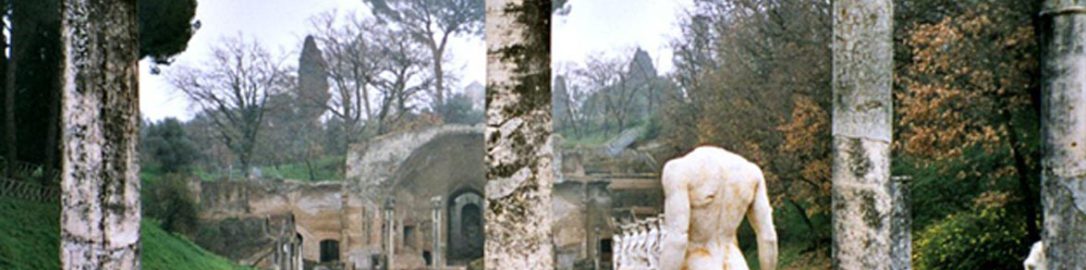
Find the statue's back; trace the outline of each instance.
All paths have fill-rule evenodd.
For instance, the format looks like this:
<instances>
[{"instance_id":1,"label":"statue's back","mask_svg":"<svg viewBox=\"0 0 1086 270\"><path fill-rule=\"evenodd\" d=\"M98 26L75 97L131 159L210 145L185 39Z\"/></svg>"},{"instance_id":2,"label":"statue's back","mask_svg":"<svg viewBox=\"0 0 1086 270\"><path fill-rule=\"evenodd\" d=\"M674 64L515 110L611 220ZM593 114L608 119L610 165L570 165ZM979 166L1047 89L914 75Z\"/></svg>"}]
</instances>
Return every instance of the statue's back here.
<instances>
[{"instance_id":1,"label":"statue's back","mask_svg":"<svg viewBox=\"0 0 1086 270\"><path fill-rule=\"evenodd\" d=\"M699 147L686 155L668 162L664 173L671 177L678 177L685 184L690 203L688 240L685 265L691 269L696 269L703 266L716 269L726 265L731 269L746 269L746 263L737 245L736 231L754 199L758 186L762 181L762 173L758 167L740 156L717 147Z\"/></svg>"}]
</instances>

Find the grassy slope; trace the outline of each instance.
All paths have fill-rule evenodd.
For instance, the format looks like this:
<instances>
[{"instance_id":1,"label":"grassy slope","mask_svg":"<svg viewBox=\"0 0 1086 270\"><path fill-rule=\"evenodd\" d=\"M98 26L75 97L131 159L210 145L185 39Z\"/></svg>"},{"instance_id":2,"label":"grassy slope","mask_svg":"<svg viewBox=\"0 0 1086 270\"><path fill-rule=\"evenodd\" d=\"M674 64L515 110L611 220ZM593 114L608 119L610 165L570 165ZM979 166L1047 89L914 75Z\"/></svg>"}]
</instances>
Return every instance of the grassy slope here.
<instances>
[{"instance_id":1,"label":"grassy slope","mask_svg":"<svg viewBox=\"0 0 1086 270\"><path fill-rule=\"evenodd\" d=\"M0 269L18 270L23 269L59 269L59 206L54 204L29 202L0 196ZM143 246L141 256L144 269L205 269L209 270L220 269L237 269L241 268L223 258L202 249L187 240L165 232L152 222L143 221L141 231Z\"/></svg>"},{"instance_id":2,"label":"grassy slope","mask_svg":"<svg viewBox=\"0 0 1086 270\"><path fill-rule=\"evenodd\" d=\"M0 269L59 269L59 204L53 204L33 203L0 196Z\"/></svg>"}]
</instances>

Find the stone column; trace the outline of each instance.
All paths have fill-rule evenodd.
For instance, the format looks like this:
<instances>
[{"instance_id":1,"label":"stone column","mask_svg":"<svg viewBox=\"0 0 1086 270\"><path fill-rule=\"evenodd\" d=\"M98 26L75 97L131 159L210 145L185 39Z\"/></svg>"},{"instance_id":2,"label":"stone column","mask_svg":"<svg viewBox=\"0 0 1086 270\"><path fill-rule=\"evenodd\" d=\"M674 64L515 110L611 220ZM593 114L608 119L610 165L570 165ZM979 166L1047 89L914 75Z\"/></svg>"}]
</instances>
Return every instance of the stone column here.
<instances>
[{"instance_id":1,"label":"stone column","mask_svg":"<svg viewBox=\"0 0 1086 270\"><path fill-rule=\"evenodd\" d=\"M907 270L911 269L911 212L909 202L909 184L911 180L911 176L891 176L891 192L893 200L893 208L891 226L892 245L891 264L891 270Z\"/></svg>"},{"instance_id":2,"label":"stone column","mask_svg":"<svg viewBox=\"0 0 1086 270\"><path fill-rule=\"evenodd\" d=\"M395 269L394 267L396 230L395 211L395 200L391 197L386 199L384 207L387 232L386 233L386 260L385 267L390 270Z\"/></svg>"},{"instance_id":3,"label":"stone column","mask_svg":"<svg viewBox=\"0 0 1086 270\"><path fill-rule=\"evenodd\" d=\"M442 210L444 206L442 196L435 196L431 198L432 214L432 224L433 236L432 243L433 245L431 254L432 258L432 266L436 269L440 269L444 267L442 247L443 242L441 237L442 225Z\"/></svg>"},{"instance_id":4,"label":"stone column","mask_svg":"<svg viewBox=\"0 0 1086 270\"><path fill-rule=\"evenodd\" d=\"M304 245L301 239L297 238L297 236L294 236L294 257L292 258L293 262L291 263L296 267L293 269L299 270L304 269L303 249Z\"/></svg>"},{"instance_id":5,"label":"stone column","mask_svg":"<svg viewBox=\"0 0 1086 270\"><path fill-rule=\"evenodd\" d=\"M832 261L834 269L890 269L892 249L891 220L893 205L890 189L890 153L892 113L891 85L893 76L892 15L892 0L836 0L832 6L833 22L832 60L833 68L833 107L832 132L833 138L832 205L833 230Z\"/></svg>"},{"instance_id":6,"label":"stone column","mask_svg":"<svg viewBox=\"0 0 1086 270\"><path fill-rule=\"evenodd\" d=\"M553 244L551 237L551 193L555 170L551 165L553 153L551 144L550 23L552 4L550 0L487 0L485 25L487 48L487 92L485 140L486 144L487 181L484 206L485 236L484 260L486 269L552 269L554 264Z\"/></svg>"},{"instance_id":7,"label":"stone column","mask_svg":"<svg viewBox=\"0 0 1086 270\"><path fill-rule=\"evenodd\" d=\"M600 268L599 239L600 241L599 236L600 228L595 226L594 230L594 234L592 238L591 238L595 245L594 251L592 252L593 256L592 258L593 260L594 265L593 269L595 270L599 270Z\"/></svg>"},{"instance_id":8,"label":"stone column","mask_svg":"<svg viewBox=\"0 0 1086 270\"><path fill-rule=\"evenodd\" d=\"M138 22L136 1L104 0L100 1L64 0L62 4L63 82L61 97L61 176L60 259L62 269L140 269L139 245L140 213L138 166L136 152L139 118L138 77Z\"/></svg>"},{"instance_id":9,"label":"stone column","mask_svg":"<svg viewBox=\"0 0 1086 270\"><path fill-rule=\"evenodd\" d=\"M1042 238L1048 269L1086 269L1086 197L1086 53L1083 49L1086 45L1086 2L1067 0L1046 0L1043 5L1042 17L1048 21L1046 29L1039 29L1044 35L1042 62L1042 131L1044 151L1042 162L1042 200L1044 219Z\"/></svg>"}]
</instances>

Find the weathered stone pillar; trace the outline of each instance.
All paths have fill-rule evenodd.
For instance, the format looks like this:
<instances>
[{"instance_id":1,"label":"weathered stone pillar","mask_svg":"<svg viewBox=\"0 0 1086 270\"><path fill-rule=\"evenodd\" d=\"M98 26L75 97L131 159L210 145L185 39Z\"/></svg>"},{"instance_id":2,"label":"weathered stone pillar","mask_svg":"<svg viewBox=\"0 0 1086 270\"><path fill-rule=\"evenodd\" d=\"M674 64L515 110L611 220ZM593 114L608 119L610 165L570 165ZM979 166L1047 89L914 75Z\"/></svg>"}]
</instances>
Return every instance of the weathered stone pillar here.
<instances>
[{"instance_id":1,"label":"weathered stone pillar","mask_svg":"<svg viewBox=\"0 0 1086 270\"><path fill-rule=\"evenodd\" d=\"M553 246L550 234L551 191L554 178L551 162L553 153L551 144L550 23L552 4L550 0L486 0L487 82L486 127L485 131L487 175L485 214L485 237L484 260L486 269L552 269L554 262Z\"/></svg>"},{"instance_id":2,"label":"weathered stone pillar","mask_svg":"<svg viewBox=\"0 0 1086 270\"><path fill-rule=\"evenodd\" d=\"M911 180L911 176L891 176L891 192L893 200L893 208L891 222L892 247L891 260L891 270L907 270L911 269L911 210L909 206L909 184Z\"/></svg>"},{"instance_id":3,"label":"weathered stone pillar","mask_svg":"<svg viewBox=\"0 0 1086 270\"><path fill-rule=\"evenodd\" d=\"M292 261L293 269L298 270L304 269L303 248L304 244L301 239L294 235L293 248L294 252L293 253Z\"/></svg>"},{"instance_id":4,"label":"weathered stone pillar","mask_svg":"<svg viewBox=\"0 0 1086 270\"><path fill-rule=\"evenodd\" d=\"M384 207L385 214L386 238L386 244L385 249L386 256L385 267L390 270L394 269L395 263L395 244L396 234L395 207L395 200L391 197L386 199Z\"/></svg>"},{"instance_id":5,"label":"weathered stone pillar","mask_svg":"<svg viewBox=\"0 0 1086 270\"><path fill-rule=\"evenodd\" d=\"M63 0L62 35L64 60L61 114L61 172L62 206L61 221L61 265L63 269L140 269L139 242L140 211L137 151L139 114L138 83L138 26L136 1L105 0L101 1Z\"/></svg>"},{"instance_id":6,"label":"weathered stone pillar","mask_svg":"<svg viewBox=\"0 0 1086 270\"><path fill-rule=\"evenodd\" d=\"M1045 34L1042 61L1042 131L1044 144L1042 184L1042 201L1044 217L1044 226L1042 237L1048 269L1086 269L1086 53L1083 49L1086 45L1086 2L1069 0L1046 0L1044 4L1042 14L1048 22L1048 29L1039 29Z\"/></svg>"},{"instance_id":7,"label":"weathered stone pillar","mask_svg":"<svg viewBox=\"0 0 1086 270\"><path fill-rule=\"evenodd\" d=\"M441 246L443 242L441 237L442 225L442 210L444 207L442 196L435 196L431 198L432 214L432 226L433 234L432 243L433 245L431 254L432 258L432 266L436 269L440 269L444 267L443 252Z\"/></svg>"},{"instance_id":8,"label":"weathered stone pillar","mask_svg":"<svg viewBox=\"0 0 1086 270\"><path fill-rule=\"evenodd\" d=\"M592 269L597 270L601 269L600 260L600 250L599 246L600 238L599 234L600 234L600 227L595 227L593 231L595 233L591 239L595 243L595 247L592 253L592 257L594 266Z\"/></svg>"},{"instance_id":9,"label":"weathered stone pillar","mask_svg":"<svg viewBox=\"0 0 1086 270\"><path fill-rule=\"evenodd\" d=\"M834 156L832 178L833 243L832 260L834 269L889 269L892 255L891 219L893 206L890 188L890 154L892 111L891 85L892 81L892 0L839 0L833 2L833 61L833 112L832 127Z\"/></svg>"}]
</instances>

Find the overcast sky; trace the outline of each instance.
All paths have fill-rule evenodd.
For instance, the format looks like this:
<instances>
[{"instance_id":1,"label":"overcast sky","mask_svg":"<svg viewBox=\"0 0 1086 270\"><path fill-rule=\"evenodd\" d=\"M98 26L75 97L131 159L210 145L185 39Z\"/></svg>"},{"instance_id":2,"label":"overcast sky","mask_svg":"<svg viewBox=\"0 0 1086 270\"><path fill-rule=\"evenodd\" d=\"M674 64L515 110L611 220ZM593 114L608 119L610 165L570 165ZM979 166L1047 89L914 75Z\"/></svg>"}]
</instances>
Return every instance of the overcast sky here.
<instances>
[{"instance_id":1,"label":"overcast sky","mask_svg":"<svg viewBox=\"0 0 1086 270\"><path fill-rule=\"evenodd\" d=\"M658 71L662 73L670 72L672 66L669 42L679 34L678 22L683 10L693 5L691 0L571 0L571 14L555 18L552 27L552 63L558 65L583 63L585 59L592 55L603 55L616 58L618 53L632 53L621 57L631 57L634 49L640 47L650 55Z\"/></svg>"},{"instance_id":2,"label":"overcast sky","mask_svg":"<svg viewBox=\"0 0 1086 270\"><path fill-rule=\"evenodd\" d=\"M619 52L630 52L633 48L640 47L648 52L661 72L671 71L671 56L668 41L678 34L677 19L682 9L691 5L689 0L668 1L660 0L571 0L572 9L570 13L553 21L553 63L579 63L592 54L614 55ZM212 47L223 38L242 34L249 39L255 39L272 52L286 55L287 64L295 65L303 38L310 29L310 18L322 12L335 9L345 12L369 13L361 0L200 0L196 15L202 26L189 42L188 49L177 57L174 65L198 66L208 61ZM157 120L167 117L190 119L196 111L181 93L168 84L164 75L150 75L148 61L141 63L140 85L143 117ZM485 82L485 49L481 38L461 38L450 40L449 60L455 76L461 78L457 84L451 86L453 91L457 91L474 81ZM168 65L162 69L164 74L172 71Z\"/></svg>"}]
</instances>

